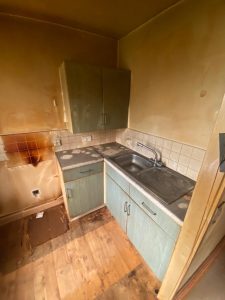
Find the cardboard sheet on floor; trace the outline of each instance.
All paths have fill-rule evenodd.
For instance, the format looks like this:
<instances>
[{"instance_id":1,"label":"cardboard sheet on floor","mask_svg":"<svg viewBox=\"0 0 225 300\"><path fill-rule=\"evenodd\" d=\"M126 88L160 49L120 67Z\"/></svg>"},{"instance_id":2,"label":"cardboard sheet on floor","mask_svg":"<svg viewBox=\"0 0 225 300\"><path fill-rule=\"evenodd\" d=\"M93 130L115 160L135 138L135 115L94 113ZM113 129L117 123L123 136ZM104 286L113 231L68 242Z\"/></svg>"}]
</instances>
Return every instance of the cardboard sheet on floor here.
<instances>
[{"instance_id":1,"label":"cardboard sheet on floor","mask_svg":"<svg viewBox=\"0 0 225 300\"><path fill-rule=\"evenodd\" d=\"M31 246L33 248L48 241L49 240L58 236L64 233L68 230L68 223L64 206L60 205L49 209L45 211L42 218L36 218L36 215L34 215L30 216L28 223L28 233Z\"/></svg>"}]
</instances>

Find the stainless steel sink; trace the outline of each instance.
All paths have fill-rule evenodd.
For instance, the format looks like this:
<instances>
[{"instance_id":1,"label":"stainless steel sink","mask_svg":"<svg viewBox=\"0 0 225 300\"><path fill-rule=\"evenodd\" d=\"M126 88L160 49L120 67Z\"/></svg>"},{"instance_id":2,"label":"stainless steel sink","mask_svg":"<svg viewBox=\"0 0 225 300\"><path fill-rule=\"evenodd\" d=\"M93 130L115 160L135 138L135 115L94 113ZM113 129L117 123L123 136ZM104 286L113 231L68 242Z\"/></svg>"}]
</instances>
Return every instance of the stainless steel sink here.
<instances>
[{"instance_id":1,"label":"stainless steel sink","mask_svg":"<svg viewBox=\"0 0 225 300\"><path fill-rule=\"evenodd\" d=\"M175 171L164 166L158 167L154 166L154 162L142 156L135 153L129 153L110 158L125 171L127 172L142 185L155 195L159 197L163 201L169 204L177 200L189 192L194 189L195 182L189 178Z\"/></svg>"},{"instance_id":2,"label":"stainless steel sink","mask_svg":"<svg viewBox=\"0 0 225 300\"><path fill-rule=\"evenodd\" d=\"M113 161L121 167L128 172L132 174L136 174L140 172L149 168L153 167L153 162L146 158L146 159L141 156L138 155L133 153L129 153L129 154L122 155L112 158Z\"/></svg>"},{"instance_id":3,"label":"stainless steel sink","mask_svg":"<svg viewBox=\"0 0 225 300\"><path fill-rule=\"evenodd\" d=\"M138 174L137 179L145 186L150 189L153 193L159 197L165 202L169 204L177 200L189 192L194 189L195 182L189 178L173 170L166 167L156 168L158 167L154 167L142 172Z\"/></svg>"}]
</instances>

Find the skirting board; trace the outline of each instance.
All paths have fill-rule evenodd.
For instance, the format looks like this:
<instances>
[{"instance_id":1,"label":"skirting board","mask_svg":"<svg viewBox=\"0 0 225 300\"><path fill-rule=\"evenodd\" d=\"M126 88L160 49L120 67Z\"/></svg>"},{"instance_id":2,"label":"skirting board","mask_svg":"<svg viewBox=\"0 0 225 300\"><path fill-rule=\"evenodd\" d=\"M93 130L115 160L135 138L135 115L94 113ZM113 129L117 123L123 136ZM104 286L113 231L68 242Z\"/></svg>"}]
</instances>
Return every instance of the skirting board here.
<instances>
[{"instance_id":1,"label":"skirting board","mask_svg":"<svg viewBox=\"0 0 225 300\"><path fill-rule=\"evenodd\" d=\"M62 196L58 198L49 202L33 207L29 208L25 210L8 215L0 218L0 226L17 220L27 216L33 214L43 211L47 209L64 203L63 198Z\"/></svg>"}]
</instances>

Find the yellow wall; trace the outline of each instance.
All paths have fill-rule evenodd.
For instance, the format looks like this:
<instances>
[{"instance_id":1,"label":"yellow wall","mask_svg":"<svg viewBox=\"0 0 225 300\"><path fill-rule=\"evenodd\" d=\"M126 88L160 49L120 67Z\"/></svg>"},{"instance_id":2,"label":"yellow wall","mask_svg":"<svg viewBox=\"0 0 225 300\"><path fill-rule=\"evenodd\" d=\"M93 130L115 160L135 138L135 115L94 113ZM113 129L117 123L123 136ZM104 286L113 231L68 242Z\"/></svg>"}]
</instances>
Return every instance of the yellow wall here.
<instances>
[{"instance_id":1,"label":"yellow wall","mask_svg":"<svg viewBox=\"0 0 225 300\"><path fill-rule=\"evenodd\" d=\"M28 22L21 19L0 16L0 40L1 42L0 53L0 134L48 130L63 127L58 76L58 68L64 59L74 59L79 62L109 66L115 66L117 58L117 41L113 39L76 30L68 29L52 25L35 22ZM54 107L54 99L56 100L58 107Z\"/></svg>"},{"instance_id":2,"label":"yellow wall","mask_svg":"<svg viewBox=\"0 0 225 300\"><path fill-rule=\"evenodd\" d=\"M129 126L130 128L149 133L201 147L206 148L209 138L225 89L225 0L190 0L182 2L131 33L119 41L119 67L129 68L132 72L131 96Z\"/></svg>"}]
</instances>

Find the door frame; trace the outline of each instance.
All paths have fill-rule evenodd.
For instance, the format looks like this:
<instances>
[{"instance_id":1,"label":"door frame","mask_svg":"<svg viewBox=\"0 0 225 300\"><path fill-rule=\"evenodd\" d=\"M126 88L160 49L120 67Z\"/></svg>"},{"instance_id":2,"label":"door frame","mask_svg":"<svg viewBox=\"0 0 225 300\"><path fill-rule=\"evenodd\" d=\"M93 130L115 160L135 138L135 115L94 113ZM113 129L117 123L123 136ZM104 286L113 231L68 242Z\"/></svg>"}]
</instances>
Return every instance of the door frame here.
<instances>
[{"instance_id":1,"label":"door frame","mask_svg":"<svg viewBox=\"0 0 225 300\"><path fill-rule=\"evenodd\" d=\"M163 300L172 300L179 288L180 284L186 273L205 235L212 218L216 210L225 188L225 173L221 173L219 170L219 132L225 132L225 95L224 95L221 107L211 136L209 142L202 166L199 174L192 198L175 248L172 258L158 294L158 299Z\"/></svg>"}]
</instances>

